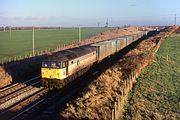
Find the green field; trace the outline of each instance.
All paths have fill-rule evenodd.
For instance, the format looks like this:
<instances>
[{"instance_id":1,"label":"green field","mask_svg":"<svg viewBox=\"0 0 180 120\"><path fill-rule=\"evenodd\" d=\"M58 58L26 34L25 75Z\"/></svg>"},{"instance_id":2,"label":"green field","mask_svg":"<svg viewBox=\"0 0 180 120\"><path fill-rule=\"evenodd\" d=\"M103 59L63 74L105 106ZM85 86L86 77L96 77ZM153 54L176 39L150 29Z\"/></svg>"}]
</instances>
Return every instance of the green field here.
<instances>
[{"instance_id":1,"label":"green field","mask_svg":"<svg viewBox=\"0 0 180 120\"><path fill-rule=\"evenodd\" d=\"M4 31L6 32L1 31L0 34L0 61L5 61L9 58L12 58L16 56L22 56L27 55L32 53L32 30L12 30L11 32L9 31ZM35 51L45 50L50 48L52 49L58 47L56 46L61 46L65 44L69 44L73 42L78 41L79 35L79 30L74 28L64 28L62 29L47 29L35 30ZM81 28L81 32L82 40L92 37L98 34L107 30L109 30L109 28Z\"/></svg>"},{"instance_id":2,"label":"green field","mask_svg":"<svg viewBox=\"0 0 180 120\"><path fill-rule=\"evenodd\" d=\"M129 95L129 100L125 110L124 119L127 120L142 120L140 119L147 120L176 120L180 119L180 65L180 36L175 35L175 36L167 38L163 43L160 48L160 49L157 54L157 58L155 62L147 68L143 72L138 79L136 84L133 90Z\"/></svg>"}]
</instances>

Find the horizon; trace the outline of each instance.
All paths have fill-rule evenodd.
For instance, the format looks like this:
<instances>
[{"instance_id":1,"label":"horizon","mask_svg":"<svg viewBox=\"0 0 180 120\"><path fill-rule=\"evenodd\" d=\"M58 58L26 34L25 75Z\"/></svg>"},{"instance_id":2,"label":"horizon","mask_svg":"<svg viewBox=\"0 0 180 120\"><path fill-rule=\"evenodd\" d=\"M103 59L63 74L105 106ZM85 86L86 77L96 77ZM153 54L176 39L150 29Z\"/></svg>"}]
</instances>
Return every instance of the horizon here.
<instances>
[{"instance_id":1,"label":"horizon","mask_svg":"<svg viewBox=\"0 0 180 120\"><path fill-rule=\"evenodd\" d=\"M54 1L48 0L31 0L27 1L17 0L0 0L0 26L12 26L16 27L21 26L37 26L42 27L46 26L57 27L55 26L64 27L78 27L79 25L83 27L104 27L106 24L106 19L108 18L108 27L113 27L126 25L139 26L167 26L174 25L175 17L176 13L177 25L180 25L180 6L179 8L180 1L176 0L169 1L167 0L158 0L160 1L154 0L149 1L139 0L130 0L124 1L114 0L108 1L110 0L85 0L87 1L79 0L76 1L72 0L52 0Z\"/></svg>"}]
</instances>

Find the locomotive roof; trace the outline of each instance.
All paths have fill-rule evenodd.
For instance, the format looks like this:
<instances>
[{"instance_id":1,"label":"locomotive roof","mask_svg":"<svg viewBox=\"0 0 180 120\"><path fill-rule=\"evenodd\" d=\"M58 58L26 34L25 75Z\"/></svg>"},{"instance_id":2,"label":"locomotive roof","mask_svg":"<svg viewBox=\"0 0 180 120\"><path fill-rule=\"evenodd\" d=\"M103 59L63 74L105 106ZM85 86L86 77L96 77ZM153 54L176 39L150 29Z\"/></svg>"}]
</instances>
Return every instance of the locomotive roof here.
<instances>
[{"instance_id":1,"label":"locomotive roof","mask_svg":"<svg viewBox=\"0 0 180 120\"><path fill-rule=\"evenodd\" d=\"M80 46L82 47L73 48L65 50L55 53L47 58L49 59L47 60L52 61L63 61L72 60L82 56L90 53L96 51L96 48L91 46Z\"/></svg>"}]
</instances>

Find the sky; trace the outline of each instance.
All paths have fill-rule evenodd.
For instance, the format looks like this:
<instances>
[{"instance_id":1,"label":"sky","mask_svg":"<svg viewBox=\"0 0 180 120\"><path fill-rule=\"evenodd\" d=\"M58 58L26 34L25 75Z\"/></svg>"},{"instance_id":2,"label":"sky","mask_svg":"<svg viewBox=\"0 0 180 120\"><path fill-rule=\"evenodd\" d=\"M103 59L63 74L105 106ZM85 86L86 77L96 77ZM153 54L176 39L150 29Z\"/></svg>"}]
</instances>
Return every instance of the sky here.
<instances>
[{"instance_id":1,"label":"sky","mask_svg":"<svg viewBox=\"0 0 180 120\"><path fill-rule=\"evenodd\" d=\"M75 27L79 25L82 26L105 26L106 20L108 17L109 26L135 25L147 26L152 25L170 25L174 24L174 17L176 13L177 19L177 24L180 24L180 0L0 0L0 26L54 26L71 27Z\"/></svg>"}]
</instances>

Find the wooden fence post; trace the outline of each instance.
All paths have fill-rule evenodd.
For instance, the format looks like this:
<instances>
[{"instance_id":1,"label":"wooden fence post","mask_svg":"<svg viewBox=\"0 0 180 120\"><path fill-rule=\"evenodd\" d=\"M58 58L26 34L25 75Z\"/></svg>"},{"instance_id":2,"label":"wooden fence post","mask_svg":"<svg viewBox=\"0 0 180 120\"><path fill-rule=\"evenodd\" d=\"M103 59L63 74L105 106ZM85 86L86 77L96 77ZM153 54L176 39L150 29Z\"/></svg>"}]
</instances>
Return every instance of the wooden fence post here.
<instances>
[{"instance_id":1,"label":"wooden fence post","mask_svg":"<svg viewBox=\"0 0 180 120\"><path fill-rule=\"evenodd\" d=\"M114 105L114 117L116 120L117 110L117 102L115 100Z\"/></svg>"},{"instance_id":2,"label":"wooden fence post","mask_svg":"<svg viewBox=\"0 0 180 120\"><path fill-rule=\"evenodd\" d=\"M115 120L114 117L114 109L112 109L111 116L111 120Z\"/></svg>"},{"instance_id":3,"label":"wooden fence post","mask_svg":"<svg viewBox=\"0 0 180 120\"><path fill-rule=\"evenodd\" d=\"M131 75L130 87L132 90L132 86L134 78L134 73L133 71Z\"/></svg>"},{"instance_id":4,"label":"wooden fence post","mask_svg":"<svg viewBox=\"0 0 180 120\"><path fill-rule=\"evenodd\" d=\"M8 61L11 62L11 58L10 57Z\"/></svg>"},{"instance_id":5,"label":"wooden fence post","mask_svg":"<svg viewBox=\"0 0 180 120\"><path fill-rule=\"evenodd\" d=\"M124 88L124 97L126 93L127 86L126 83L127 85L127 79L125 79Z\"/></svg>"}]
</instances>

